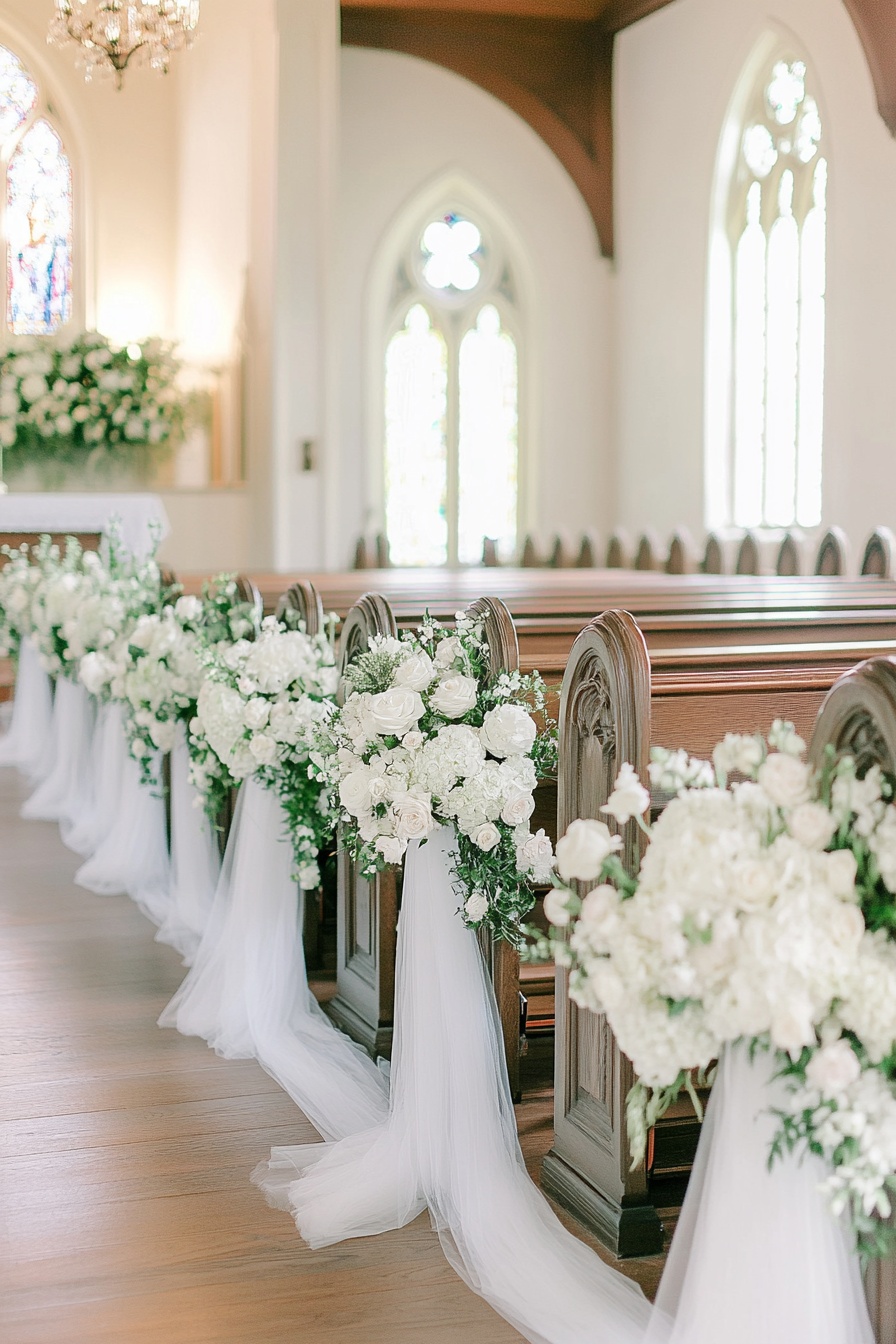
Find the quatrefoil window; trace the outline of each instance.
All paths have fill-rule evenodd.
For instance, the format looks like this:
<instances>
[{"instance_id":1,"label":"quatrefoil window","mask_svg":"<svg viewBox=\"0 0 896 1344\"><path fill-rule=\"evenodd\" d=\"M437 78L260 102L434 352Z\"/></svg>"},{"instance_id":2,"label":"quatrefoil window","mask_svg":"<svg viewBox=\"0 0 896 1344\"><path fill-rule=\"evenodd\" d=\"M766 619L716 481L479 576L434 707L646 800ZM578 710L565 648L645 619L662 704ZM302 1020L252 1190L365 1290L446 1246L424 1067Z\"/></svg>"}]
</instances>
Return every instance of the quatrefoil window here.
<instances>
[{"instance_id":1,"label":"quatrefoil window","mask_svg":"<svg viewBox=\"0 0 896 1344\"><path fill-rule=\"evenodd\" d=\"M443 291L451 289L467 293L476 287L481 277L480 259L482 248L481 232L471 221L455 214L450 214L439 220L431 222L424 231L421 243L421 249L426 259L423 268L424 279L433 289Z\"/></svg>"}]
</instances>

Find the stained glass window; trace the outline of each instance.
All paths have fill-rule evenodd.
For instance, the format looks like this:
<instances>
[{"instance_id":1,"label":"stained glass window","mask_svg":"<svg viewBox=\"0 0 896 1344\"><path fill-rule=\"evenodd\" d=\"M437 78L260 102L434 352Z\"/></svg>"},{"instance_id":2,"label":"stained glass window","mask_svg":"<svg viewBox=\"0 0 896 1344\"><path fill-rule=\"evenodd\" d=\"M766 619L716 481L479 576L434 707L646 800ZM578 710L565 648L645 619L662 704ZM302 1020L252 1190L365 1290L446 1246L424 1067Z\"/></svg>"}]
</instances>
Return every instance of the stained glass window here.
<instances>
[{"instance_id":1,"label":"stained glass window","mask_svg":"<svg viewBox=\"0 0 896 1344\"><path fill-rule=\"evenodd\" d=\"M401 305L385 357L385 519L392 563L399 565L479 564L486 537L494 541L501 559L512 560L517 543L519 398L517 341L506 320L513 317L514 295L510 265L491 236L487 247L480 225L455 209L429 221L416 236L400 264L396 283Z\"/></svg>"},{"instance_id":2,"label":"stained glass window","mask_svg":"<svg viewBox=\"0 0 896 1344\"><path fill-rule=\"evenodd\" d=\"M0 152L7 163L6 186L2 201L2 222L7 244L6 273L6 326L13 335L51 334L71 319L73 304L72 277L73 219L71 164L58 133L46 116L38 116L39 90L14 53L0 45Z\"/></svg>"},{"instance_id":3,"label":"stained glass window","mask_svg":"<svg viewBox=\"0 0 896 1344\"><path fill-rule=\"evenodd\" d=\"M822 434L824 381L826 160L822 155L823 129L806 62L781 58L768 63L756 84L742 124L739 156L729 181L728 226L733 272L730 287L732 311L730 522L740 526L816 525L821 520Z\"/></svg>"},{"instance_id":4,"label":"stained glass window","mask_svg":"<svg viewBox=\"0 0 896 1344\"><path fill-rule=\"evenodd\" d=\"M8 169L6 223L9 254L8 298L10 330L16 334L37 334L53 332L70 318L72 303L71 280L72 219L71 170L60 139L48 122L41 119L25 134L13 156Z\"/></svg>"}]
</instances>

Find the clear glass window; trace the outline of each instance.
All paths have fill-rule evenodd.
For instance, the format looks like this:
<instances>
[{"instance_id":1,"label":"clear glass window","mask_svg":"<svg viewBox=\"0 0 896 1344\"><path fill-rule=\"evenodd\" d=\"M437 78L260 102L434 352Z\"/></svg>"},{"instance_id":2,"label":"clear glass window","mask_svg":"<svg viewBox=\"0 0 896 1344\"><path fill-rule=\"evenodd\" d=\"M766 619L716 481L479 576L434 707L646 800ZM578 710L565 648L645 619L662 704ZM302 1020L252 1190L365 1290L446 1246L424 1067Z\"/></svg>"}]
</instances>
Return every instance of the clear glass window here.
<instances>
[{"instance_id":1,"label":"clear glass window","mask_svg":"<svg viewBox=\"0 0 896 1344\"><path fill-rule=\"evenodd\" d=\"M815 525L821 521L825 306L825 208L827 165L823 152L823 126L806 61L783 55L766 64L748 102L741 127L738 158L728 184L727 228L732 270L730 280L721 279L719 287L731 296L730 422L728 447L730 467L729 522L743 527Z\"/></svg>"},{"instance_id":2,"label":"clear glass window","mask_svg":"<svg viewBox=\"0 0 896 1344\"><path fill-rule=\"evenodd\" d=\"M385 520L392 562L397 565L477 564L481 561L484 539L492 539L501 558L510 560L516 552L519 504L519 357L514 325L514 292L508 263L491 236L487 244L481 226L457 210L426 222L400 268L396 283L400 306L386 347L384 397L384 460Z\"/></svg>"}]
</instances>

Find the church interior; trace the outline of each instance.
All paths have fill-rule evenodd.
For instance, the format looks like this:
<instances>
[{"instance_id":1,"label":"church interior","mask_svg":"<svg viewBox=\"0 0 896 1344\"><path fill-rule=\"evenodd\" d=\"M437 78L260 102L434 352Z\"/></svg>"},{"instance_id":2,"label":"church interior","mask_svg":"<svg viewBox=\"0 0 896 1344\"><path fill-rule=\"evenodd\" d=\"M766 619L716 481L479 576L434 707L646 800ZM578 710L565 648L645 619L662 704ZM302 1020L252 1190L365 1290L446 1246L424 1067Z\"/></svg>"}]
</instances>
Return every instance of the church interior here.
<instances>
[{"instance_id":1,"label":"church interior","mask_svg":"<svg viewBox=\"0 0 896 1344\"><path fill-rule=\"evenodd\" d=\"M646 824L661 825L675 787L658 776L628 813L612 802L629 763L646 781L652 749L714 762L726 734L747 741L784 722L820 779L835 754L849 754L860 780L883 779L874 826L896 793L896 9L891 0L0 0L0 235L4 249L5 319L0 340L0 540L10 576L20 545L75 534L79 583L119 512L126 535L152 535L162 605L227 614L235 649L274 630L302 630L321 653L342 716L366 650L433 638L424 659L430 682L395 682L420 701L417 717L380 730L392 754L424 724L474 724L473 702L430 710L431 679L442 664L433 619L479 646L456 678L529 694L535 746L485 750L538 765L513 821L553 853L573 825L613 819L603 882L644 862ZM173 920L146 885L160 835L167 883L173 871L178 806L173 730L159 747L158 788L135 778L130 848L134 877L81 881L102 850L101 828L80 848L70 837L104 797L101 721L117 694L111 671L89 708L48 662L35 625L14 621L0 557L0 1336L5 1344L705 1344L710 1336L679 1322L679 1333L644 1333L639 1306L611 1330L584 1297L566 1321L518 1288L495 1286L472 1246L469 1210L454 1188L443 1204L421 1177L415 1213L316 1239L254 1170L279 1154L352 1140L318 1115L285 1062L288 1014L226 1045L220 1032L183 1023L224 872L232 902L248 833L249 767L232 769L211 833L214 873L202 926ZM494 1033L496 1104L527 1182L518 1224L507 1200L501 1272L513 1261L517 1283L588 1276L594 1262L666 1310L679 1226L689 1235L710 1074L677 1089L650 1120L640 1168L625 1105L636 1069L603 1013L575 995L591 972L566 951L593 873L530 868L531 909L513 933L479 922L472 878L459 899ZM234 943L259 938L259 983L295 935L313 1021L352 1043L375 1108L445 1051L438 1087L446 1115L475 1085L461 982L446 974L432 1041L408 1008L412 896L408 820L397 858L381 825L377 869L362 868L347 783L314 880L285 876L292 930L247 922ZM739 1335L732 1295L718 1344L896 1344L896 1257L883 1254L864 1275L867 1325L779 1335L752 1316ZM511 795L472 823L487 854L510 835ZM551 1252L523 1251L531 1190L552 1219ZM128 24L173 24L166 52L150 42L121 57ZM178 719L193 788L208 779L195 750L195 699ZM47 781L68 770L66 800L33 806ZM369 771L350 726L332 730L349 760ZM45 669L27 683L25 646L32 633ZM244 869L262 887L272 856L250 857ZM821 1016L797 1049L827 1048ZM488 1227L489 1159L475 1170ZM38 676L48 744L37 754ZM553 767L537 746L556 719ZM712 928L685 926L684 943L709 942ZM686 1019L692 992L665 995Z\"/></svg>"}]
</instances>

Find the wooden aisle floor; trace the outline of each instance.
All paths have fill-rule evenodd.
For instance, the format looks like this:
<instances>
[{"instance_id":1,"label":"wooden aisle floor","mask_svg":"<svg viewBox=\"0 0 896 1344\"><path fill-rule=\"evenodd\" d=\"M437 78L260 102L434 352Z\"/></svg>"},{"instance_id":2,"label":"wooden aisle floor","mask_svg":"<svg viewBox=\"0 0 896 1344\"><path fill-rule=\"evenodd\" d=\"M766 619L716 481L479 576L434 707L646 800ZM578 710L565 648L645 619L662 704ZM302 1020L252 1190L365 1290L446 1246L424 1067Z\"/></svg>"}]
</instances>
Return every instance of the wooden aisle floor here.
<instances>
[{"instance_id":1,"label":"wooden aisle floor","mask_svg":"<svg viewBox=\"0 0 896 1344\"><path fill-rule=\"evenodd\" d=\"M18 820L23 791L13 771L0 769L0 1341L4 1344L488 1344L510 1344L521 1336L464 1286L449 1267L425 1215L403 1230L314 1252L303 1246L288 1216L269 1209L247 1177L273 1145L316 1140L316 1131L256 1063L219 1060L202 1042L158 1029L155 1021L184 974L175 952L155 942L151 928L127 898L100 898L73 886L78 860L63 847L55 825ZM550 1098L541 1090L524 1101L518 1118L528 1161L534 1169L550 1142ZM659 1263L647 1261L625 1267L652 1290Z\"/></svg>"}]
</instances>

